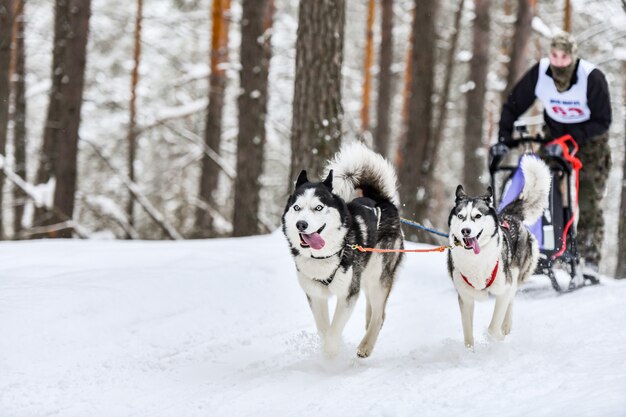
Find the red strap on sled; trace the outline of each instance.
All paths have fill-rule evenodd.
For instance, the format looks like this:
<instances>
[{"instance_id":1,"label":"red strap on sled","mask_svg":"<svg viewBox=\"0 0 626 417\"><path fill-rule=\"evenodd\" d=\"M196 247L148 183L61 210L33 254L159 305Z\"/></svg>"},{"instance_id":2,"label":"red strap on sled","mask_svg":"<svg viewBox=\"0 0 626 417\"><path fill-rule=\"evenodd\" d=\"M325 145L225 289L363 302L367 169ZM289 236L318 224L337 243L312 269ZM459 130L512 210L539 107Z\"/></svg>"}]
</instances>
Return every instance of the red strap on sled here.
<instances>
[{"instance_id":1,"label":"red strap on sled","mask_svg":"<svg viewBox=\"0 0 626 417\"><path fill-rule=\"evenodd\" d=\"M486 289L491 286L495 279L498 271L499 263L499 259L498 259L490 277L486 282L486 285L482 290ZM473 288L475 288L463 274L461 274L461 276L466 283Z\"/></svg>"},{"instance_id":2,"label":"red strap on sled","mask_svg":"<svg viewBox=\"0 0 626 417\"><path fill-rule=\"evenodd\" d=\"M575 191L576 191L574 204L571 217L565 226L562 237L562 246L560 250L552 256L553 260L557 258L563 254L566 248L566 239L568 231L572 224L576 216L578 209L579 183L579 172L582 167L582 163L575 155L577 154L579 147L578 145L571 135L567 134L556 139L548 143L547 145L559 145L563 151L564 159L570 163L575 173ZM573 148L571 153L567 143L567 142L571 142Z\"/></svg>"}]
</instances>

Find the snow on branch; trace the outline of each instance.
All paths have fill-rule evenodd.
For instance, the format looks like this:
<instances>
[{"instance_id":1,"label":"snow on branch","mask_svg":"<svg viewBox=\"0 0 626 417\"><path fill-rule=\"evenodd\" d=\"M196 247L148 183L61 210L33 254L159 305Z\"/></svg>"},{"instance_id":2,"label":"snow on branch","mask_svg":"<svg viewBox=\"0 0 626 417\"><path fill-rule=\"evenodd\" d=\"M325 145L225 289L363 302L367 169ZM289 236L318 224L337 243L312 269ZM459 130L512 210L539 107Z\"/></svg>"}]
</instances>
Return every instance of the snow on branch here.
<instances>
[{"instance_id":1,"label":"snow on branch","mask_svg":"<svg viewBox=\"0 0 626 417\"><path fill-rule=\"evenodd\" d=\"M145 125L137 127L137 133L138 133L157 127L163 124L167 121L177 119L184 118L189 116L206 110L208 103L208 98L203 98L181 106L163 109L159 111L154 119Z\"/></svg>"},{"instance_id":2,"label":"snow on branch","mask_svg":"<svg viewBox=\"0 0 626 417\"><path fill-rule=\"evenodd\" d=\"M6 157L0 154L0 167L6 176L13 184L19 188L32 200L36 207L44 207L48 209L51 209L53 205L53 200L55 185L56 182L54 177L50 179L47 183L35 185L27 182L23 179L10 168L6 162Z\"/></svg>"},{"instance_id":3,"label":"snow on branch","mask_svg":"<svg viewBox=\"0 0 626 417\"><path fill-rule=\"evenodd\" d=\"M122 181L124 185L131 193L135 199L141 206L155 223L160 226L163 231L173 240L180 240L184 239L183 237L152 204L148 199L128 177L117 170L103 154L99 148L93 143L81 137L81 141L90 145L98 157L100 157L106 164Z\"/></svg>"},{"instance_id":4,"label":"snow on branch","mask_svg":"<svg viewBox=\"0 0 626 417\"><path fill-rule=\"evenodd\" d=\"M6 162L6 157L0 153L0 167L8 180L23 191L36 207L44 207L48 210L55 212L59 216L67 218L65 214L60 212L54 205L53 200L56 182L53 176L47 183L35 185L24 180L10 168ZM42 234L71 228L80 238L87 238L89 234L88 230L73 219L69 219L63 222L51 225L34 228L29 228L29 230L20 232L20 237ZM32 217L32 210L26 209L24 215L25 218L29 212Z\"/></svg>"},{"instance_id":5,"label":"snow on branch","mask_svg":"<svg viewBox=\"0 0 626 417\"><path fill-rule=\"evenodd\" d=\"M203 153L205 154L218 165L230 180L234 180L236 177L236 170L230 165L216 152L208 146L206 144L203 139L193 132L186 129L179 129L172 126L166 125L166 127L175 133L195 144L202 147Z\"/></svg>"}]
</instances>

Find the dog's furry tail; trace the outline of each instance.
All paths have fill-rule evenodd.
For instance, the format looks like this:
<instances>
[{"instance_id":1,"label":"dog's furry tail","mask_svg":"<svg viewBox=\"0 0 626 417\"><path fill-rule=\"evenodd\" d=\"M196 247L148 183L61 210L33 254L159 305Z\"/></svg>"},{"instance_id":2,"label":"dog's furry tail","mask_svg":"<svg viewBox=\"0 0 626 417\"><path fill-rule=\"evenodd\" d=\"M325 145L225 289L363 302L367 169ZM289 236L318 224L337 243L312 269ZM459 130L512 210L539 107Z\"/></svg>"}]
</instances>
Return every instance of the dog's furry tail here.
<instances>
[{"instance_id":1,"label":"dog's furry tail","mask_svg":"<svg viewBox=\"0 0 626 417\"><path fill-rule=\"evenodd\" d=\"M332 168L333 172L333 192L349 202L357 196L356 189L361 189L364 196L376 200L381 198L386 199L398 206L397 183L397 178L394 168L384 157L370 149L363 143L355 141L344 145L327 166L325 170L325 177Z\"/></svg>"},{"instance_id":2,"label":"dog's furry tail","mask_svg":"<svg viewBox=\"0 0 626 417\"><path fill-rule=\"evenodd\" d=\"M547 165L539 158L531 155L527 155L522 158L521 167L524 178L524 185L519 197L504 209L505 214L509 213L520 216L526 224L533 224L537 221L549 204L549 196L551 184L551 174Z\"/></svg>"}]
</instances>

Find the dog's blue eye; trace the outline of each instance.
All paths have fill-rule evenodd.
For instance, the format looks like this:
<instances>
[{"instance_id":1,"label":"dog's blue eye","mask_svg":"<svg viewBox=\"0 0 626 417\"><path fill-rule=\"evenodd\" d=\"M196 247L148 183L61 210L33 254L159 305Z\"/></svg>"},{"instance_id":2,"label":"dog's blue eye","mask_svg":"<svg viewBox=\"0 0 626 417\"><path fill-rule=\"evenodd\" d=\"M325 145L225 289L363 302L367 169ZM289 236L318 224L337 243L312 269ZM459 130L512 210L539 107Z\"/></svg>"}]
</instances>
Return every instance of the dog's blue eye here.
<instances>
[{"instance_id":1,"label":"dog's blue eye","mask_svg":"<svg viewBox=\"0 0 626 417\"><path fill-rule=\"evenodd\" d=\"M323 206L321 205L317 205L315 208L316 211L320 211L323 210Z\"/></svg>"},{"instance_id":2,"label":"dog's blue eye","mask_svg":"<svg viewBox=\"0 0 626 417\"><path fill-rule=\"evenodd\" d=\"M301 208L297 205L293 206L294 211L300 211Z\"/></svg>"}]
</instances>

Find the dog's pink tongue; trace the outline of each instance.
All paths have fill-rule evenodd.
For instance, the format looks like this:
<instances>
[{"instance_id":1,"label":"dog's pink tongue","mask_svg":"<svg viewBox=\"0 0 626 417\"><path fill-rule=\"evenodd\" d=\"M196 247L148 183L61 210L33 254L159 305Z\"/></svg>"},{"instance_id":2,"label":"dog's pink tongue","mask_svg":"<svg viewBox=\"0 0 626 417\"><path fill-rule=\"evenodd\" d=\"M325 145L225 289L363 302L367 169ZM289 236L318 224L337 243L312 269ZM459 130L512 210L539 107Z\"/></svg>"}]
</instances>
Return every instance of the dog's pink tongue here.
<instances>
[{"instance_id":1,"label":"dog's pink tongue","mask_svg":"<svg viewBox=\"0 0 626 417\"><path fill-rule=\"evenodd\" d=\"M474 237L469 239L468 240L475 254L479 254L480 252L480 247L478 241L478 239Z\"/></svg>"},{"instance_id":2,"label":"dog's pink tongue","mask_svg":"<svg viewBox=\"0 0 626 417\"><path fill-rule=\"evenodd\" d=\"M312 248L316 250L322 249L325 244L324 240L319 233L312 233L310 234L302 234L302 237L305 242Z\"/></svg>"}]
</instances>

